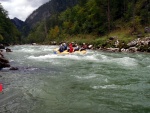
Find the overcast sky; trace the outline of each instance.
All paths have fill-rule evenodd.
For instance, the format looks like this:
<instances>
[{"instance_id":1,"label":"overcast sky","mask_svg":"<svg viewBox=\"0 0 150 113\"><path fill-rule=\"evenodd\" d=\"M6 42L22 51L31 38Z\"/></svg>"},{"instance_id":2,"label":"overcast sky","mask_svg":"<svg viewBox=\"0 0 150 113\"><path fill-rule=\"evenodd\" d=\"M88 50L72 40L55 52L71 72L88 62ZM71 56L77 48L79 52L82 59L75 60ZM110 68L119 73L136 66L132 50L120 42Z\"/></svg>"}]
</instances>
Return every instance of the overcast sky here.
<instances>
[{"instance_id":1,"label":"overcast sky","mask_svg":"<svg viewBox=\"0 0 150 113\"><path fill-rule=\"evenodd\" d=\"M1 5L3 6L6 11L8 11L8 15L10 19L11 17L11 19L15 17L16 17L24 21L33 11L43 4L49 1L50 0L0 0Z\"/></svg>"}]
</instances>

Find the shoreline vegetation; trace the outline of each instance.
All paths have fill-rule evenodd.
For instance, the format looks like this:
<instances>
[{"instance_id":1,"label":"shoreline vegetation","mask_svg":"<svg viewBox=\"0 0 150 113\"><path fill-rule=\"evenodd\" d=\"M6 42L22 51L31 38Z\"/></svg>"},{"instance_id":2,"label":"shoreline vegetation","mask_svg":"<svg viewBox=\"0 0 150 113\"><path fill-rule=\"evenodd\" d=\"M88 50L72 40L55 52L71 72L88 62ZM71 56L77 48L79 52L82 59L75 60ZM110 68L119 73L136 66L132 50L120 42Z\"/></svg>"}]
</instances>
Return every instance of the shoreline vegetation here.
<instances>
[{"instance_id":1,"label":"shoreline vegetation","mask_svg":"<svg viewBox=\"0 0 150 113\"><path fill-rule=\"evenodd\" d=\"M48 43L42 43L40 44L55 45L59 45L59 43L64 42L68 43L73 42L77 43L79 45L83 45L81 44L86 43L88 45L92 45L92 49L91 47L90 49L106 51L111 52L146 52L150 52L150 27L144 27L146 28L139 30L142 32L131 32L130 28L128 31L127 29L123 30L116 30L112 32L108 35L102 36L103 37L91 35L87 34L88 35L84 34L72 35L73 36L68 35L64 35L65 38L57 39Z\"/></svg>"}]
</instances>

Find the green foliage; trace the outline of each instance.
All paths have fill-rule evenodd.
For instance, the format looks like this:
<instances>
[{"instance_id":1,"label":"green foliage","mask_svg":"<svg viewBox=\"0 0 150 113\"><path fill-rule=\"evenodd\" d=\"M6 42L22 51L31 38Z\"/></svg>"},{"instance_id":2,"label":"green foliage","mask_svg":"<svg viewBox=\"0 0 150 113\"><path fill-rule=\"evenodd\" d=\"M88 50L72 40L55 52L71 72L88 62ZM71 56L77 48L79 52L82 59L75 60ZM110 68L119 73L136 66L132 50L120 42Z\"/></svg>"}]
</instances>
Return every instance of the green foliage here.
<instances>
[{"instance_id":1,"label":"green foliage","mask_svg":"<svg viewBox=\"0 0 150 113\"><path fill-rule=\"evenodd\" d=\"M130 40L132 38L128 38L131 32L138 32L141 27L145 26L150 25L150 18L149 20L150 8L149 9L150 2L147 0L116 0L118 1L112 0L78 0L78 4L77 5L73 7L69 7L64 11L60 13L53 14L49 19L45 20L45 26L42 21L36 28L35 30L31 32L28 39L34 40L34 41L38 42L40 41L38 37L40 35L39 33L43 34L43 38L41 38L45 41L50 41L54 40L59 41L70 40L80 40L80 42L88 40L93 43L96 44L101 44L101 45L107 41L107 35L111 34L114 30L119 29L121 29L120 30L125 28L131 30L131 31L127 33L125 33L121 32L126 35L115 34L121 37L126 42ZM91 35L95 37L104 36L104 38L99 38L96 40L92 37L91 36L85 39L81 37L79 39L74 36L78 36L78 34L81 34L86 36ZM37 29L40 27L41 25L41 29ZM44 29L46 28L47 30Z\"/></svg>"},{"instance_id":2,"label":"green foliage","mask_svg":"<svg viewBox=\"0 0 150 113\"><path fill-rule=\"evenodd\" d=\"M6 12L0 3L0 27L1 41L0 39L1 43L18 43L20 35L20 33L17 29L12 23L8 17L7 14L7 10Z\"/></svg>"},{"instance_id":3,"label":"green foliage","mask_svg":"<svg viewBox=\"0 0 150 113\"><path fill-rule=\"evenodd\" d=\"M0 43L3 39L3 37L0 33Z\"/></svg>"},{"instance_id":4,"label":"green foliage","mask_svg":"<svg viewBox=\"0 0 150 113\"><path fill-rule=\"evenodd\" d=\"M40 43L44 42L45 38L45 37L47 34L45 32L44 26L45 28L45 22L41 22L43 23L37 25L35 28L35 30L34 28L28 36L27 39L27 43L36 43L34 42Z\"/></svg>"},{"instance_id":5,"label":"green foliage","mask_svg":"<svg viewBox=\"0 0 150 113\"><path fill-rule=\"evenodd\" d=\"M59 33L60 31L58 26L55 26L54 28L49 31L49 35L48 35L50 39L54 39L55 41L55 37L56 39L59 35Z\"/></svg>"}]
</instances>

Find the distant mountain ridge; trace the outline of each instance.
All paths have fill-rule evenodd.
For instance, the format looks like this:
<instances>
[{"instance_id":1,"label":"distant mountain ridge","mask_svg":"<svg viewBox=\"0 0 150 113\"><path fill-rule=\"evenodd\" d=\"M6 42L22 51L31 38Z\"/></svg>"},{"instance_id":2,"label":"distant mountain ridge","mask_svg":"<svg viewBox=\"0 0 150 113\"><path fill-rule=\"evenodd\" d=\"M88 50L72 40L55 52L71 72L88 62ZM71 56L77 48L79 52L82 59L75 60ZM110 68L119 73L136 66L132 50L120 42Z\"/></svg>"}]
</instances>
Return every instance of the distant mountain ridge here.
<instances>
[{"instance_id":1,"label":"distant mountain ridge","mask_svg":"<svg viewBox=\"0 0 150 113\"><path fill-rule=\"evenodd\" d=\"M19 28L25 24L25 22L15 17L16 18L10 20L18 27L16 28Z\"/></svg>"},{"instance_id":2,"label":"distant mountain ridge","mask_svg":"<svg viewBox=\"0 0 150 113\"><path fill-rule=\"evenodd\" d=\"M11 19L11 21L17 28L22 34L22 36L27 36L29 31L30 31L30 28L27 23L21 20L16 17L13 19Z\"/></svg>"},{"instance_id":3,"label":"distant mountain ridge","mask_svg":"<svg viewBox=\"0 0 150 113\"><path fill-rule=\"evenodd\" d=\"M12 22L22 34L23 37L26 37L29 33L32 27L33 29L37 23L42 21L43 20L48 18L54 14L57 14L65 10L70 7L72 7L76 5L78 0L50 0L50 1L42 5L37 9L30 14L25 21L23 21L15 17L14 19L11 19Z\"/></svg>"},{"instance_id":4,"label":"distant mountain ridge","mask_svg":"<svg viewBox=\"0 0 150 113\"><path fill-rule=\"evenodd\" d=\"M65 10L69 7L72 7L77 4L77 0L52 0L44 4L34 11L33 12L25 21L25 23L26 23L32 28L39 22L45 19L50 17L51 15L59 13Z\"/></svg>"}]
</instances>

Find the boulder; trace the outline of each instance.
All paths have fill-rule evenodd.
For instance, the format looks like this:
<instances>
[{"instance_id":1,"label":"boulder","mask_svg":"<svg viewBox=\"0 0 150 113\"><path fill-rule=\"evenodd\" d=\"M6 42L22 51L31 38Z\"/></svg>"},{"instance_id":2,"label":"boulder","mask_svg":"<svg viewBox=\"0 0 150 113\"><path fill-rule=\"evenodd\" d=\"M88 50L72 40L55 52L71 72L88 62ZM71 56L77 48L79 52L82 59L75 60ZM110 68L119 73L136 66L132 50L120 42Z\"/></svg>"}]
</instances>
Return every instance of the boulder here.
<instances>
[{"instance_id":1,"label":"boulder","mask_svg":"<svg viewBox=\"0 0 150 113\"><path fill-rule=\"evenodd\" d=\"M12 50L8 48L6 48L6 52L12 52Z\"/></svg>"},{"instance_id":2,"label":"boulder","mask_svg":"<svg viewBox=\"0 0 150 113\"><path fill-rule=\"evenodd\" d=\"M93 47L93 45L88 45L88 49L92 49Z\"/></svg>"},{"instance_id":3,"label":"boulder","mask_svg":"<svg viewBox=\"0 0 150 113\"><path fill-rule=\"evenodd\" d=\"M106 51L113 52L119 52L119 48L107 48Z\"/></svg>"},{"instance_id":4,"label":"boulder","mask_svg":"<svg viewBox=\"0 0 150 113\"><path fill-rule=\"evenodd\" d=\"M138 48L134 47L131 47L127 50L130 52L137 52Z\"/></svg>"},{"instance_id":5,"label":"boulder","mask_svg":"<svg viewBox=\"0 0 150 113\"><path fill-rule=\"evenodd\" d=\"M3 57L0 57L0 62L7 63L9 63L9 61Z\"/></svg>"},{"instance_id":6,"label":"boulder","mask_svg":"<svg viewBox=\"0 0 150 113\"><path fill-rule=\"evenodd\" d=\"M10 67L10 70L18 70L18 68L16 67Z\"/></svg>"},{"instance_id":7,"label":"boulder","mask_svg":"<svg viewBox=\"0 0 150 113\"><path fill-rule=\"evenodd\" d=\"M9 61L8 60L3 57L5 56L0 56L0 69L7 67L10 67Z\"/></svg>"},{"instance_id":8,"label":"boulder","mask_svg":"<svg viewBox=\"0 0 150 113\"><path fill-rule=\"evenodd\" d=\"M0 58L4 57L2 53L0 51Z\"/></svg>"},{"instance_id":9,"label":"boulder","mask_svg":"<svg viewBox=\"0 0 150 113\"><path fill-rule=\"evenodd\" d=\"M0 44L0 49L5 49L5 46L2 44Z\"/></svg>"},{"instance_id":10,"label":"boulder","mask_svg":"<svg viewBox=\"0 0 150 113\"><path fill-rule=\"evenodd\" d=\"M133 47L137 45L138 44L138 40L134 40L127 44L129 47Z\"/></svg>"},{"instance_id":11,"label":"boulder","mask_svg":"<svg viewBox=\"0 0 150 113\"><path fill-rule=\"evenodd\" d=\"M144 29L145 33L150 33L150 27L145 27L145 31Z\"/></svg>"},{"instance_id":12,"label":"boulder","mask_svg":"<svg viewBox=\"0 0 150 113\"><path fill-rule=\"evenodd\" d=\"M32 43L32 45L38 45L36 43Z\"/></svg>"},{"instance_id":13,"label":"boulder","mask_svg":"<svg viewBox=\"0 0 150 113\"><path fill-rule=\"evenodd\" d=\"M7 67L10 67L10 64L9 63L1 62L0 60L0 69Z\"/></svg>"}]
</instances>

